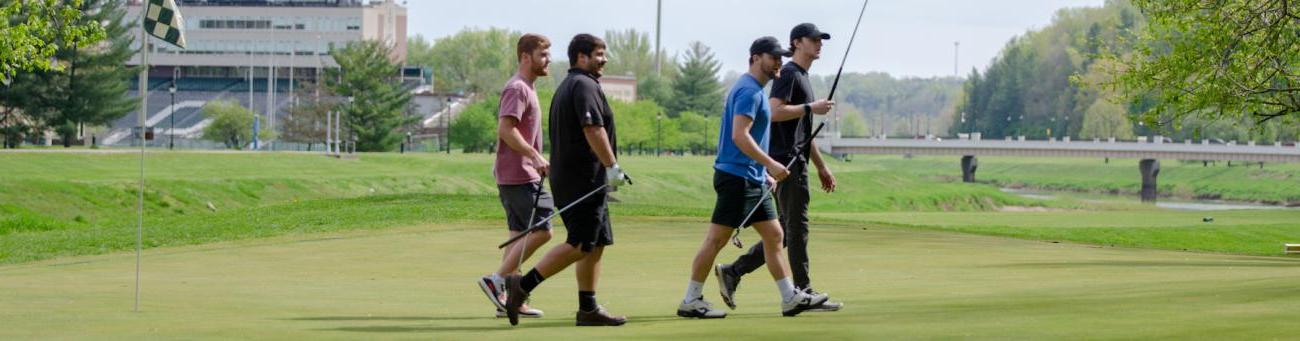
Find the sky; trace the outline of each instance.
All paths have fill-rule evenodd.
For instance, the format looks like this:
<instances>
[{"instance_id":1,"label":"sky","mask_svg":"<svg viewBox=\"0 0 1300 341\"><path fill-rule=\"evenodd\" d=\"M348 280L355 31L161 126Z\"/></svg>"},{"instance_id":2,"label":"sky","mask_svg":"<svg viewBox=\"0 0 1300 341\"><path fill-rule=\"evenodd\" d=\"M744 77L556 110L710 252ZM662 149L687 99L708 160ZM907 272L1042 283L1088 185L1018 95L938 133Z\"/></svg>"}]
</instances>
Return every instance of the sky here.
<instances>
[{"instance_id":1,"label":"sky","mask_svg":"<svg viewBox=\"0 0 1300 341\"><path fill-rule=\"evenodd\" d=\"M868 4L857 36L844 67L845 72L886 72L896 76L929 77L954 75L954 59L963 78L973 67L983 70L1012 37L1049 25L1057 10L1068 7L1101 6L1105 0L995 0L973 1L943 0L876 0ZM824 44L822 57L810 70L813 74L834 75L843 56L863 2L839 0L663 0L662 47L670 54L683 54L690 42L701 41L712 49L722 66L722 73L746 71L747 51L751 42L760 36L773 36L787 44L791 27L803 22L811 22L833 37ZM484 28L493 27L543 34L553 41L552 53L563 63L567 42L577 33L591 33L602 37L605 31L632 28L649 33L653 45L656 15L656 0L410 0L408 4L408 35L420 34L430 40L454 34L467 27ZM961 42L955 59L954 42Z\"/></svg>"}]
</instances>

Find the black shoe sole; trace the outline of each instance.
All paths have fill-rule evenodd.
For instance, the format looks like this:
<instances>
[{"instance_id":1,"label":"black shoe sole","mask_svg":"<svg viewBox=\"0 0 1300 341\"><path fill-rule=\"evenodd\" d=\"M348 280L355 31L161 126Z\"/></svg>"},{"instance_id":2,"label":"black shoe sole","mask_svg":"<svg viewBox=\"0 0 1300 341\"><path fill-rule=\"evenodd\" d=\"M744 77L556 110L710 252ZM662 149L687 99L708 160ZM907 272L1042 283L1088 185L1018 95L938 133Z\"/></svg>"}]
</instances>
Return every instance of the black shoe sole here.
<instances>
[{"instance_id":1,"label":"black shoe sole","mask_svg":"<svg viewBox=\"0 0 1300 341\"><path fill-rule=\"evenodd\" d=\"M719 285L719 292L722 299L724 303L732 310L736 309L736 306L734 302L734 291L729 295L725 290L726 284L723 278L721 269L720 265L715 265L714 269L714 273Z\"/></svg>"},{"instance_id":2,"label":"black shoe sole","mask_svg":"<svg viewBox=\"0 0 1300 341\"><path fill-rule=\"evenodd\" d=\"M620 326L626 323L626 321L618 322L606 322L584 321L578 321L574 324L577 326Z\"/></svg>"},{"instance_id":3,"label":"black shoe sole","mask_svg":"<svg viewBox=\"0 0 1300 341\"><path fill-rule=\"evenodd\" d=\"M519 319L518 310L523 303L527 298L527 293L522 290L512 290L520 286L521 277L517 275L511 275L506 278L507 303L505 309L511 326L518 325Z\"/></svg>"},{"instance_id":4,"label":"black shoe sole","mask_svg":"<svg viewBox=\"0 0 1300 341\"><path fill-rule=\"evenodd\" d=\"M820 306L826 302L830 298L826 298L821 301L811 305L805 306L797 306L793 309L788 311L783 311L783 316L790 317L796 316L803 312L813 309Z\"/></svg>"},{"instance_id":5,"label":"black shoe sole","mask_svg":"<svg viewBox=\"0 0 1300 341\"><path fill-rule=\"evenodd\" d=\"M716 319L725 318L727 315L719 316L708 316L701 313L695 311L677 310L677 316L687 318L710 319Z\"/></svg>"}]
</instances>

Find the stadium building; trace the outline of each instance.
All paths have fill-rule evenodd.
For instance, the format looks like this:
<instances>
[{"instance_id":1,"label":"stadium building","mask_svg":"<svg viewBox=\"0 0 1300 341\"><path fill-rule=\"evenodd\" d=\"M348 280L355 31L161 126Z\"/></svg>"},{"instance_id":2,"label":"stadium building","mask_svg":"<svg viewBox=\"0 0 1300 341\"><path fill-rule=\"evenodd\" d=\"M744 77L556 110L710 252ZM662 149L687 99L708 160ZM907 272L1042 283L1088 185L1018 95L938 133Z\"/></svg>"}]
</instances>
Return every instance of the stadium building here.
<instances>
[{"instance_id":1,"label":"stadium building","mask_svg":"<svg viewBox=\"0 0 1300 341\"><path fill-rule=\"evenodd\" d=\"M199 112L206 102L221 99L235 100L266 118L263 129L277 129L276 121L286 115L287 109L304 99L295 97L292 90L301 88L303 83L316 83L323 70L339 66L328 53L331 49L362 40L377 40L387 43L392 49L391 59L400 66L405 61L407 36L407 9L391 0L177 0L184 19L187 48L183 50L154 40L149 57L147 126L154 128L156 137L150 146L166 146L173 134L178 145L190 148L213 148L215 144L197 140L208 123ZM136 142L131 133L137 121L138 111L118 120L100 138L100 145L130 145ZM428 84L432 84L431 75L423 68L403 68L403 81L414 90L429 94ZM426 116L435 115L452 101L435 100L417 110ZM144 1L129 0L126 18L136 24ZM137 76L132 81L131 96L138 96ZM127 64L134 66L140 64L140 55L136 55ZM137 37L134 49L139 49L139 28L131 30ZM171 89L175 83L174 104Z\"/></svg>"}]
</instances>

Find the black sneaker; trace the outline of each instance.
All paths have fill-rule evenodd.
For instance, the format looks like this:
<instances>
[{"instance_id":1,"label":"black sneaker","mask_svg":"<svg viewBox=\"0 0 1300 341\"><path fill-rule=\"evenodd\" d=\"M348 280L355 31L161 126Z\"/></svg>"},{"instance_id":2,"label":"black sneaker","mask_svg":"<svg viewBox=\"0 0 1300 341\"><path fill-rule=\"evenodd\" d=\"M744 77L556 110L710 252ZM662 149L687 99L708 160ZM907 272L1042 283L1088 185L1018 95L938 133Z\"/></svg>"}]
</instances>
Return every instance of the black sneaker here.
<instances>
[{"instance_id":1,"label":"black sneaker","mask_svg":"<svg viewBox=\"0 0 1300 341\"><path fill-rule=\"evenodd\" d=\"M806 311L811 312L831 312L838 311L842 308L843 304L841 302L833 301L828 299L820 305L806 310ZM828 294L821 293L817 292L810 287L802 290L806 293L813 296L828 296Z\"/></svg>"},{"instance_id":2,"label":"black sneaker","mask_svg":"<svg viewBox=\"0 0 1300 341\"><path fill-rule=\"evenodd\" d=\"M741 277L732 273L730 265L722 264L717 264L714 269L715 276L717 279L719 286L720 294L723 301L729 308L734 310L736 307L734 300L734 295Z\"/></svg>"},{"instance_id":3,"label":"black sneaker","mask_svg":"<svg viewBox=\"0 0 1300 341\"><path fill-rule=\"evenodd\" d=\"M507 294L507 300L505 310L511 326L518 324L520 307L527 301L529 294L527 291L523 290L521 286L522 276L515 274L511 274L505 278L505 283Z\"/></svg>"}]
</instances>

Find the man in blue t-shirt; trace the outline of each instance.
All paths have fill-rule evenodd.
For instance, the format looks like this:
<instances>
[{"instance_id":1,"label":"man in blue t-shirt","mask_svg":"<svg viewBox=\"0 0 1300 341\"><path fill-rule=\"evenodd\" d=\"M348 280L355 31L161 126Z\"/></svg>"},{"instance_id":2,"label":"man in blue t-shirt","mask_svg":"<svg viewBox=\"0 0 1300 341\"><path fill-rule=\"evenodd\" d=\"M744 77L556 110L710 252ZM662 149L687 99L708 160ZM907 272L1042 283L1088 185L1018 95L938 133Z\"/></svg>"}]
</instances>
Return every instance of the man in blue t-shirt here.
<instances>
[{"instance_id":1,"label":"man in blue t-shirt","mask_svg":"<svg viewBox=\"0 0 1300 341\"><path fill-rule=\"evenodd\" d=\"M690 282L677 312L678 316L700 318L722 318L726 316L725 311L714 309L711 304L703 299L703 284L718 253L727 244L729 237L736 229L752 225L761 236L767 267L775 280L782 298L781 308L783 316L794 316L806 310L817 307L826 301L827 296L809 294L796 289L790 276L791 270L782 250L783 232L770 196L765 195L776 183L789 175L789 171L766 153L769 146L771 110L763 89L765 83L777 77L782 57L792 55L773 37L762 37L753 42L750 48L749 71L738 80L727 95L719 141L718 155L715 164L714 186L717 197L709 229L704 243L696 254L692 267Z\"/></svg>"}]
</instances>

